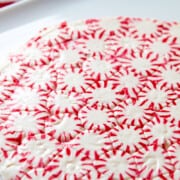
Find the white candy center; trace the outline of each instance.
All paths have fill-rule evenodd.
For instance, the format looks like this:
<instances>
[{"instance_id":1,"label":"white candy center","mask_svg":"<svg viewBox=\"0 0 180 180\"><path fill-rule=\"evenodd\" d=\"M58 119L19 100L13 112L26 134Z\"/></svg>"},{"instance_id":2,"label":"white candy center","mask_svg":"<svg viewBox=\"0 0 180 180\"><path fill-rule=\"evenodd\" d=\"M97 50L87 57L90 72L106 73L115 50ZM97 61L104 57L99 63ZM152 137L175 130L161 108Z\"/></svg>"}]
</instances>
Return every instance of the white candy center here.
<instances>
[{"instance_id":1,"label":"white candy center","mask_svg":"<svg viewBox=\"0 0 180 180\"><path fill-rule=\"evenodd\" d=\"M101 149L103 147L104 143L104 137L100 135L95 134L90 132L85 132L85 134L83 134L80 138L80 142L81 146L88 150L93 151L93 150L97 150L97 151Z\"/></svg>"},{"instance_id":2,"label":"white candy center","mask_svg":"<svg viewBox=\"0 0 180 180\"><path fill-rule=\"evenodd\" d=\"M2 74L6 76L10 76L14 75L19 72L19 68L20 68L19 64L15 63L9 63L11 64L4 65L4 66L1 70L0 68L1 72L2 73L4 73Z\"/></svg>"},{"instance_id":3,"label":"white candy center","mask_svg":"<svg viewBox=\"0 0 180 180\"><path fill-rule=\"evenodd\" d=\"M71 132L76 129L76 122L72 117L64 116L62 120L58 121L57 122L53 124L53 130L54 128L56 129L58 133L60 133L67 132L65 133Z\"/></svg>"},{"instance_id":4,"label":"white candy center","mask_svg":"<svg viewBox=\"0 0 180 180\"><path fill-rule=\"evenodd\" d=\"M167 71L163 71L162 74L163 79L170 84L175 84L180 82L180 73L176 72L178 71L172 70L165 70Z\"/></svg>"},{"instance_id":5,"label":"white candy center","mask_svg":"<svg viewBox=\"0 0 180 180\"><path fill-rule=\"evenodd\" d=\"M82 170L82 165L80 160L79 159L72 156L69 157L65 155L61 160L60 162L60 166L63 171L63 173L74 174L80 173Z\"/></svg>"},{"instance_id":6,"label":"white candy center","mask_svg":"<svg viewBox=\"0 0 180 180\"><path fill-rule=\"evenodd\" d=\"M168 44L158 41L154 42L151 46L152 51L153 51L161 56L163 56L167 54L170 50L170 48Z\"/></svg>"},{"instance_id":7,"label":"white candy center","mask_svg":"<svg viewBox=\"0 0 180 180\"><path fill-rule=\"evenodd\" d=\"M157 138L162 142L164 142L164 140L170 138L172 136L173 132L172 128L171 128L165 124L158 124L154 125L151 129L151 131L154 137Z\"/></svg>"},{"instance_id":8,"label":"white candy center","mask_svg":"<svg viewBox=\"0 0 180 180\"><path fill-rule=\"evenodd\" d=\"M144 112L143 108L139 106L133 105L129 105L125 108L124 112L125 116L129 119L136 119L136 120L142 117Z\"/></svg>"},{"instance_id":9,"label":"white candy center","mask_svg":"<svg viewBox=\"0 0 180 180\"><path fill-rule=\"evenodd\" d=\"M77 87L77 88L81 86L82 85L84 85L84 78L82 74L76 73L69 73L65 75L64 78L65 84L67 84L72 88L73 87Z\"/></svg>"},{"instance_id":10,"label":"white candy center","mask_svg":"<svg viewBox=\"0 0 180 180\"><path fill-rule=\"evenodd\" d=\"M62 52L61 55L60 60L59 58L60 63L71 64L77 64L75 63L79 62L80 58L80 56L77 50L66 50Z\"/></svg>"},{"instance_id":11,"label":"white candy center","mask_svg":"<svg viewBox=\"0 0 180 180\"><path fill-rule=\"evenodd\" d=\"M159 169L163 166L164 162L164 158L161 152L157 151L150 151L152 152L148 152L147 155L146 153L143 159L144 165L147 166L147 170L154 169L155 173L157 173Z\"/></svg>"},{"instance_id":12,"label":"white candy center","mask_svg":"<svg viewBox=\"0 0 180 180\"><path fill-rule=\"evenodd\" d=\"M101 124L100 125L104 123L108 120L108 116L107 113L101 110L92 110L88 112L87 115L87 121L88 119L89 123L92 123L97 125Z\"/></svg>"},{"instance_id":13,"label":"white candy center","mask_svg":"<svg viewBox=\"0 0 180 180\"><path fill-rule=\"evenodd\" d=\"M148 34L148 35L152 33L156 32L157 28L156 24L150 21L139 21L141 22L136 22L135 25L138 31L138 33L143 34Z\"/></svg>"},{"instance_id":14,"label":"white candy center","mask_svg":"<svg viewBox=\"0 0 180 180\"><path fill-rule=\"evenodd\" d=\"M173 26L170 28L170 32L172 36L180 37L180 23L179 25Z\"/></svg>"},{"instance_id":15,"label":"white candy center","mask_svg":"<svg viewBox=\"0 0 180 180\"><path fill-rule=\"evenodd\" d=\"M115 156L114 156L107 160L106 166L108 170L112 172L113 173L115 173L115 175L117 178L120 173L122 174L125 173L128 168L128 162L126 158L124 157L122 157L117 155Z\"/></svg>"},{"instance_id":16,"label":"white candy center","mask_svg":"<svg viewBox=\"0 0 180 180\"><path fill-rule=\"evenodd\" d=\"M14 126L17 131L25 131L27 133L30 131L34 131L34 133L37 129L37 123L35 117L34 117L30 115L24 114L26 115L19 115L14 118Z\"/></svg>"},{"instance_id":17,"label":"white candy center","mask_svg":"<svg viewBox=\"0 0 180 180\"><path fill-rule=\"evenodd\" d=\"M25 107L31 107L29 108L37 106L40 101L40 98L38 94L36 94L38 93L32 90L27 88L28 89L17 89L13 95L12 94L12 99L17 103L20 105L24 106Z\"/></svg>"},{"instance_id":18,"label":"white candy center","mask_svg":"<svg viewBox=\"0 0 180 180\"><path fill-rule=\"evenodd\" d=\"M138 143L140 140L140 136L138 131L136 131L132 128L126 129L128 128L124 129L123 129L118 132L118 137L119 141L123 143L125 145L133 146L131 145Z\"/></svg>"},{"instance_id":19,"label":"white candy center","mask_svg":"<svg viewBox=\"0 0 180 180\"><path fill-rule=\"evenodd\" d=\"M147 94L147 97L150 101L155 103L155 105L160 104L158 103L163 104L166 102L167 98L167 94L164 92L160 90L158 90L152 89L154 90L150 90Z\"/></svg>"},{"instance_id":20,"label":"white candy center","mask_svg":"<svg viewBox=\"0 0 180 180\"><path fill-rule=\"evenodd\" d=\"M120 28L120 24L118 20L116 19L106 20L108 19L102 19L100 22L100 27L101 27L106 30L109 31L114 30L118 30L116 29Z\"/></svg>"},{"instance_id":21,"label":"white candy center","mask_svg":"<svg viewBox=\"0 0 180 180\"><path fill-rule=\"evenodd\" d=\"M32 82L35 82L36 84L43 85L50 81L51 77L50 73L46 70L44 69L39 69L35 71L32 73L32 74L30 78Z\"/></svg>"},{"instance_id":22,"label":"white candy center","mask_svg":"<svg viewBox=\"0 0 180 180\"><path fill-rule=\"evenodd\" d=\"M109 73L112 68L112 67L111 63L107 62L108 61L96 60L92 60L90 63L90 68L93 72L105 74L105 73Z\"/></svg>"},{"instance_id":23,"label":"white candy center","mask_svg":"<svg viewBox=\"0 0 180 180\"><path fill-rule=\"evenodd\" d=\"M92 92L92 96L96 102L96 100L99 102L103 104L103 103L107 104L110 103L116 99L116 96L112 89L107 87L108 88L101 88L95 89L93 93Z\"/></svg>"},{"instance_id":24,"label":"white candy center","mask_svg":"<svg viewBox=\"0 0 180 180\"><path fill-rule=\"evenodd\" d=\"M122 85L128 88L132 88L137 86L139 82L138 78L131 74L121 77L120 81Z\"/></svg>"},{"instance_id":25,"label":"white candy center","mask_svg":"<svg viewBox=\"0 0 180 180\"><path fill-rule=\"evenodd\" d=\"M138 40L135 39L130 37L124 37L119 40L119 45L123 47L124 48L133 49L137 48L139 44Z\"/></svg>"},{"instance_id":26,"label":"white candy center","mask_svg":"<svg viewBox=\"0 0 180 180\"><path fill-rule=\"evenodd\" d=\"M179 120L180 116L180 103L177 103L177 105L173 106L170 107L170 113L174 119L175 118L177 120Z\"/></svg>"},{"instance_id":27,"label":"white candy center","mask_svg":"<svg viewBox=\"0 0 180 180\"><path fill-rule=\"evenodd\" d=\"M76 103L74 99L70 98L67 96L61 95L63 94L59 94L55 96L55 104L62 108L63 109L67 108L72 105Z\"/></svg>"},{"instance_id":28,"label":"white candy center","mask_svg":"<svg viewBox=\"0 0 180 180\"><path fill-rule=\"evenodd\" d=\"M30 61L33 62L37 60L40 60L43 55L41 51L35 47L30 47L32 48L26 48L26 50L24 52L25 58L26 56L26 61Z\"/></svg>"},{"instance_id":29,"label":"white candy center","mask_svg":"<svg viewBox=\"0 0 180 180\"><path fill-rule=\"evenodd\" d=\"M103 40L97 39L91 39L89 40L88 40L86 44L88 49L93 52L100 52L104 51L105 46L105 42Z\"/></svg>"},{"instance_id":30,"label":"white candy center","mask_svg":"<svg viewBox=\"0 0 180 180\"><path fill-rule=\"evenodd\" d=\"M151 68L151 64L149 60L140 58L136 58L138 59L134 59L132 62L132 65L138 72L142 72L143 73L147 70Z\"/></svg>"}]
</instances>

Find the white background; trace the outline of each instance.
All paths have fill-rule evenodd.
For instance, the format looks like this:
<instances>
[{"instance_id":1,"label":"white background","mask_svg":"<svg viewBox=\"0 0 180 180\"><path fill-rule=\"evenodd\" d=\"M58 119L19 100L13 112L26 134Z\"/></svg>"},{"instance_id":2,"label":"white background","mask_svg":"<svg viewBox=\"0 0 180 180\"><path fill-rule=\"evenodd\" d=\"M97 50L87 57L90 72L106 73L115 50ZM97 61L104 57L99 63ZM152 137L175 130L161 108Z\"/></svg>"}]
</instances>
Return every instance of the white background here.
<instances>
[{"instance_id":1,"label":"white background","mask_svg":"<svg viewBox=\"0 0 180 180\"><path fill-rule=\"evenodd\" d=\"M133 17L152 18L169 21L180 21L180 0L23 0L25 1L16 4L4 9L0 10L0 57L8 52L13 50L27 41L34 34L42 27L46 25L53 24L60 21L65 20L71 21L80 19L116 16L128 16Z\"/></svg>"}]
</instances>

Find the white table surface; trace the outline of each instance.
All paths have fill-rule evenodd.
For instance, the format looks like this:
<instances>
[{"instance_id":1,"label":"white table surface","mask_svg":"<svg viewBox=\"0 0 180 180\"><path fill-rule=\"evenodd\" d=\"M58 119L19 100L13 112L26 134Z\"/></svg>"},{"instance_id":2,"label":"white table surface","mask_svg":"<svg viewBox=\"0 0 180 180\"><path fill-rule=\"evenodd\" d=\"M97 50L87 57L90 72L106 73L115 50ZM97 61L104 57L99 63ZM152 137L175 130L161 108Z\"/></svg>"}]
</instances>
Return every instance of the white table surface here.
<instances>
[{"instance_id":1,"label":"white table surface","mask_svg":"<svg viewBox=\"0 0 180 180\"><path fill-rule=\"evenodd\" d=\"M116 16L128 16L133 17L152 18L169 21L180 21L180 0L25 0L19 3L0 10L0 57L17 48L27 41L31 37L37 32L40 28L49 24L53 24L63 20L71 21L80 19Z\"/></svg>"}]
</instances>

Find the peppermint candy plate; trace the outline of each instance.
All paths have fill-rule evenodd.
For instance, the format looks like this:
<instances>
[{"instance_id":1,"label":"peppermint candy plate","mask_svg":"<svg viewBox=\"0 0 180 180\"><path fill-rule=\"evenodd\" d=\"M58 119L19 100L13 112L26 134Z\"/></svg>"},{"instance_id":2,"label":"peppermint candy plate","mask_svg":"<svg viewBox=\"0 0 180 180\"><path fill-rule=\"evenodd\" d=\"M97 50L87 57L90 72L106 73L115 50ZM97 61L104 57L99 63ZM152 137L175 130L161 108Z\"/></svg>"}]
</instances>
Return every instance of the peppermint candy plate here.
<instances>
[{"instance_id":1,"label":"peppermint candy plate","mask_svg":"<svg viewBox=\"0 0 180 180\"><path fill-rule=\"evenodd\" d=\"M4 180L38 179L53 180L57 179L70 180L81 180L101 179L105 180L154 179L170 179L179 180L179 169L180 125L179 107L180 103L180 24L176 22L166 22L157 20L123 17L115 17L113 18L88 19L72 23L61 22L53 26L48 26L39 31L37 35L32 38L17 52L9 55L7 59L0 66L0 150L0 177Z\"/></svg>"}]
</instances>

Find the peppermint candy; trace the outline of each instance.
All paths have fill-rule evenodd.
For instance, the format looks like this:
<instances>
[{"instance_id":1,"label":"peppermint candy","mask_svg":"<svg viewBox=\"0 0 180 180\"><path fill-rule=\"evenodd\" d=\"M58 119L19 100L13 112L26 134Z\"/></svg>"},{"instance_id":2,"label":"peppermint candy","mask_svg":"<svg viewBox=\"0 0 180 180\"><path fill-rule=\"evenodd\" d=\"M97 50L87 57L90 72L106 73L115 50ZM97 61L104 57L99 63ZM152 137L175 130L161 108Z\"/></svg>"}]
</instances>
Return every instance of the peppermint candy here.
<instances>
[{"instance_id":1,"label":"peppermint candy","mask_svg":"<svg viewBox=\"0 0 180 180\"><path fill-rule=\"evenodd\" d=\"M83 180L100 179L104 180L147 179L167 180L171 179L179 180L179 171L180 113L180 64L179 60L180 56L180 24L176 22L163 22L156 20L122 17L102 19L90 19L73 23L63 22L51 27L45 27L23 47L17 52L0 61L0 179L13 180L41 179L50 180L60 179Z\"/></svg>"}]
</instances>

